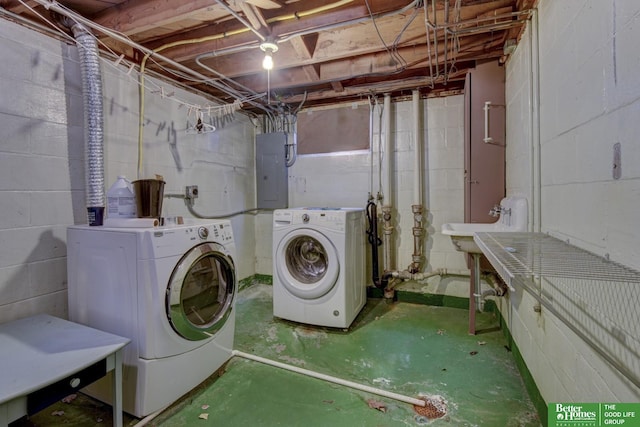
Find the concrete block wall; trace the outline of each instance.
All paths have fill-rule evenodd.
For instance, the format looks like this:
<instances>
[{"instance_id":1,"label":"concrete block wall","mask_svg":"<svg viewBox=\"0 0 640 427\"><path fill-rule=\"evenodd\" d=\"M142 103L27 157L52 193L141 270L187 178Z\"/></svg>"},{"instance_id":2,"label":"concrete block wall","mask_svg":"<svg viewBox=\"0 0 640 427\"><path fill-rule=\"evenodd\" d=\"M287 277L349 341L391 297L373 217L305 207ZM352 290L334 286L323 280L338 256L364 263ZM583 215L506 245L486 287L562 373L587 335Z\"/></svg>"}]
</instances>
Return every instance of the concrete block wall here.
<instances>
[{"instance_id":1,"label":"concrete block wall","mask_svg":"<svg viewBox=\"0 0 640 427\"><path fill-rule=\"evenodd\" d=\"M526 33L507 64L507 194L526 194L534 204L533 211L540 211L541 231L640 271L639 219L640 201L640 145L637 140L640 129L640 81L637 77L640 61L636 43L640 38L640 3L624 1L602 2L595 0L564 2L541 0L539 4L539 37L541 198L537 201L533 155L537 149L531 125L530 34ZM517 293L500 302L500 308L544 399L548 402L570 401L579 402L637 402L640 398L640 389L629 382L564 324L543 309L542 315L533 311L534 299L527 294ZM621 288L614 283L605 283L600 298L605 308L633 326L640 323L640 284L635 284L635 291L617 292ZM627 345L617 345L616 338L603 328L594 333L605 349L637 373L638 336L627 335ZM613 146L620 142L622 157L622 175L617 181L613 177ZM590 313L603 324L609 324L600 313ZM629 303L619 298L630 298L636 302Z\"/></svg>"},{"instance_id":2,"label":"concrete block wall","mask_svg":"<svg viewBox=\"0 0 640 427\"><path fill-rule=\"evenodd\" d=\"M419 140L423 147L423 204L428 210L427 220L428 238L425 244L425 253L428 261L425 270L443 268L467 270L463 254L455 251L449 237L440 233L442 224L448 222L463 222L464 126L464 104L463 95L444 98L434 98L420 101L420 135ZM379 190L379 149L380 115L377 109L374 114L372 145L370 151L352 152L343 154L298 156L296 163L289 169L289 203L291 207L307 206L360 207L365 208L369 192L375 195ZM394 256L396 269L403 270L410 264L413 251L413 215L410 208L413 203L414 168L413 125L411 121L413 104L409 101L391 104L391 127L393 151L392 195L396 220ZM461 278L440 291L447 294L467 295L468 279ZM266 259L256 268L264 274L271 274L271 259ZM265 241L269 240L270 225L265 222L263 229Z\"/></svg>"},{"instance_id":3,"label":"concrete block wall","mask_svg":"<svg viewBox=\"0 0 640 427\"><path fill-rule=\"evenodd\" d=\"M40 312L63 317L67 316L66 226L87 223L85 206L83 109L80 72L76 48L6 20L0 20L0 91L3 95L0 99L0 323ZM179 101L202 106L210 104L205 98L151 79L146 96L144 160L144 174L162 174L167 182L165 193L183 193L186 185L198 185L200 190L195 209L204 215L218 215L253 207L255 202L254 153L254 125L244 116L237 113L234 121L213 134L194 135L186 134L187 108L179 107ZM134 180L137 174L138 84L135 72L130 76L107 61L103 63L104 124L105 128L105 187L110 186L121 173ZM238 255L238 279L254 275L255 255L253 220L251 216L240 216L233 219ZM181 200L165 200L163 215L191 216ZM161 85L174 97L164 98L152 91Z\"/></svg>"},{"instance_id":4,"label":"concrete block wall","mask_svg":"<svg viewBox=\"0 0 640 427\"><path fill-rule=\"evenodd\" d=\"M80 82L79 70L66 70L73 54L71 48L2 19L0 23L0 54L4 58L0 63L0 200L0 322L44 311L51 314L65 317L67 312L66 293L66 225L73 223L74 213L82 207L75 204L75 192L82 189L83 172L82 116L67 113L82 111L78 87L72 81Z\"/></svg>"}]
</instances>

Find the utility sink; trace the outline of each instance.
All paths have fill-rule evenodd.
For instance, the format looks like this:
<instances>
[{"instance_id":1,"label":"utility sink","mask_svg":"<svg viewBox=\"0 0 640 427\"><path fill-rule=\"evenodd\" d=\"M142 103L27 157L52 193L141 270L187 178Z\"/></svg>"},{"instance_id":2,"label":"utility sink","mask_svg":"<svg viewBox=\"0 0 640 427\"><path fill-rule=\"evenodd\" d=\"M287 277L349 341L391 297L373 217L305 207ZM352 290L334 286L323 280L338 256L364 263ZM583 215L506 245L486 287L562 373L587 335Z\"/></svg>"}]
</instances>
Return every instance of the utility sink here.
<instances>
[{"instance_id":1,"label":"utility sink","mask_svg":"<svg viewBox=\"0 0 640 427\"><path fill-rule=\"evenodd\" d=\"M481 254L482 252L473 239L474 233L483 232L519 232L527 230L527 200L522 197L513 196L502 199L499 206L495 206L490 212L496 215L499 215L499 219L493 223L447 223L442 225L442 234L450 236L452 242L457 250L469 253Z\"/></svg>"},{"instance_id":2,"label":"utility sink","mask_svg":"<svg viewBox=\"0 0 640 427\"><path fill-rule=\"evenodd\" d=\"M469 294L469 334L476 335L475 315L476 308L480 306L481 290L481 282L480 278L481 268L481 257L483 253L474 241L474 234L485 232L519 232L526 231L528 226L528 213L527 200L522 197L513 196L502 199L500 204L491 209L490 214L500 217L496 222L487 224L479 223L444 223L441 230L444 235L449 235L456 249L470 254L473 261L471 272Z\"/></svg>"},{"instance_id":3,"label":"utility sink","mask_svg":"<svg viewBox=\"0 0 640 427\"><path fill-rule=\"evenodd\" d=\"M474 241L473 236L475 232L485 232L500 231L496 229L497 223L484 224L476 223L447 223L442 226L442 234L449 235L456 250L471 253L483 253L481 251Z\"/></svg>"}]
</instances>

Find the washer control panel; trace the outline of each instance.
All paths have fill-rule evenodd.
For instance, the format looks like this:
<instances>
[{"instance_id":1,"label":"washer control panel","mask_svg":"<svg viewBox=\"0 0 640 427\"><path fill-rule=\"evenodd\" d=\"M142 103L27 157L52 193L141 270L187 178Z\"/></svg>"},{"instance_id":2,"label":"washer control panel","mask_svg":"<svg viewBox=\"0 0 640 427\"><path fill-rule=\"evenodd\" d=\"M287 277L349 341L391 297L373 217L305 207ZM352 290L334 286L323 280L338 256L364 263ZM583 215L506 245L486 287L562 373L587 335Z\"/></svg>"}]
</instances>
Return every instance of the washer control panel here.
<instances>
[{"instance_id":1,"label":"washer control panel","mask_svg":"<svg viewBox=\"0 0 640 427\"><path fill-rule=\"evenodd\" d=\"M227 223L222 223L214 224L210 227L209 232L209 237L213 236L213 240L220 241L224 243L233 241L233 235L231 225L228 221Z\"/></svg>"},{"instance_id":2,"label":"washer control panel","mask_svg":"<svg viewBox=\"0 0 640 427\"><path fill-rule=\"evenodd\" d=\"M199 235L200 239L205 240L208 238L209 234L209 230L205 227L199 227L198 230L198 237Z\"/></svg>"}]
</instances>

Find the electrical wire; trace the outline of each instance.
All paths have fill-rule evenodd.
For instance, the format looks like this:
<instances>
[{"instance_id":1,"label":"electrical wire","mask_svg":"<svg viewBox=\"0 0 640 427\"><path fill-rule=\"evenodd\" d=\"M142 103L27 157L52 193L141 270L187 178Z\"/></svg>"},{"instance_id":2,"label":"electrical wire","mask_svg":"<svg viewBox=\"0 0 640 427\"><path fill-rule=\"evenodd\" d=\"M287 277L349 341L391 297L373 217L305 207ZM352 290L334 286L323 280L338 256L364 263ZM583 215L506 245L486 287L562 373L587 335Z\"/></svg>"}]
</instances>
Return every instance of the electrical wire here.
<instances>
[{"instance_id":1,"label":"electrical wire","mask_svg":"<svg viewBox=\"0 0 640 427\"><path fill-rule=\"evenodd\" d=\"M128 67L128 71L125 73L131 77L130 68L136 65L116 53L98 37L91 33L90 36L96 40L104 49L103 53L110 55L114 58L118 58L114 62L104 58L100 58L104 63L122 72L121 65ZM60 29L60 27L45 17L23 0L18 1L50 26L53 30L71 43L75 44L75 39L66 32ZM220 100L213 97L209 94L204 93L200 93L201 96L211 98L223 105L209 106L201 107L180 99L174 96L166 96L166 99L170 99L183 105L190 109L202 108L207 111L217 108L224 109L226 105ZM160 68L187 81L192 81L198 83L206 83L206 80L191 78L186 74L169 68L164 66L157 61L153 60L156 65ZM163 86L153 81L149 82L150 91L163 92ZM257 99L259 96L245 96L239 97L240 102L244 102ZM71 16L65 17L80 25L83 25ZM70 12L72 11L60 4L60 7ZM173 85L179 86L179 82L172 82ZM130 79L138 84L138 79ZM194 90L188 86L187 90ZM117 33L123 36L122 33Z\"/></svg>"},{"instance_id":2,"label":"electrical wire","mask_svg":"<svg viewBox=\"0 0 640 427\"><path fill-rule=\"evenodd\" d=\"M430 29L428 23L428 8L427 1L425 0L423 6L424 10L426 37L427 53L428 57L429 69L431 83L430 86L433 90L435 86L434 82L435 80L434 78L433 61L431 49L430 33Z\"/></svg>"},{"instance_id":3,"label":"electrical wire","mask_svg":"<svg viewBox=\"0 0 640 427\"><path fill-rule=\"evenodd\" d=\"M460 50L460 37L458 33L454 33L452 38L451 59L451 63L449 67L449 75L456 72L457 70L456 64L458 55ZM457 24L461 21L461 4L462 0L456 0L454 7L455 18L454 19Z\"/></svg>"},{"instance_id":4,"label":"electrical wire","mask_svg":"<svg viewBox=\"0 0 640 427\"><path fill-rule=\"evenodd\" d=\"M257 214L261 212L271 212L276 209L259 208L247 209L225 214L215 215L202 215L196 211L191 204L187 203L186 202L187 208L192 215L197 218L202 219L223 219L233 217L240 215L249 214Z\"/></svg>"},{"instance_id":5,"label":"electrical wire","mask_svg":"<svg viewBox=\"0 0 640 427\"><path fill-rule=\"evenodd\" d=\"M389 55L396 65L396 69L398 65L398 61L397 59L394 55L391 50L386 43L386 42L382 36L377 24L377 23L372 11L368 0L365 0L365 4L366 6L372 22L377 34L385 49Z\"/></svg>"},{"instance_id":6,"label":"electrical wire","mask_svg":"<svg viewBox=\"0 0 640 427\"><path fill-rule=\"evenodd\" d=\"M402 70L405 70L408 66L406 61L399 52L398 47L403 36L405 32L415 19L418 16L419 10L418 8L414 8L414 12L409 18L399 33L396 37L392 45L392 49L391 49L394 54L394 56L402 66Z\"/></svg>"}]
</instances>

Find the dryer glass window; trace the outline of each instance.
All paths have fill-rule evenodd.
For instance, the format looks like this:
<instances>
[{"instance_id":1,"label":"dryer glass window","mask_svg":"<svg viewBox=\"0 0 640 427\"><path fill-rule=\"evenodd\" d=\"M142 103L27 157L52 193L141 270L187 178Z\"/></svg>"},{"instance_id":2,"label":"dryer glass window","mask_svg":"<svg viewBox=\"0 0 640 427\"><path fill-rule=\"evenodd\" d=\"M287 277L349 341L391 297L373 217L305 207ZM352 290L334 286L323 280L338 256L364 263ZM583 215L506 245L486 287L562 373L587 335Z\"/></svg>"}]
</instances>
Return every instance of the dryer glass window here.
<instances>
[{"instance_id":1,"label":"dryer glass window","mask_svg":"<svg viewBox=\"0 0 640 427\"><path fill-rule=\"evenodd\" d=\"M328 261L327 253L324 247L319 241L312 237L308 236L299 236L291 241L288 246L286 252L286 262L288 270L299 282L307 284L316 283L324 277L327 271Z\"/></svg>"},{"instance_id":2,"label":"dryer glass window","mask_svg":"<svg viewBox=\"0 0 640 427\"><path fill-rule=\"evenodd\" d=\"M203 326L212 322L223 306L228 295L226 291L227 285L225 278L221 271L221 266L219 260L214 256L207 256L197 261L190 269L185 277L182 289L182 304L189 322L198 326Z\"/></svg>"},{"instance_id":3,"label":"dryer glass window","mask_svg":"<svg viewBox=\"0 0 640 427\"><path fill-rule=\"evenodd\" d=\"M192 340L199 340L209 338L223 326L231 311L231 307L235 292L235 272L232 260L221 251L219 245L212 243L206 243L194 248L186 254L174 270L167 291L167 313L169 321L174 330L184 338Z\"/></svg>"}]
</instances>

